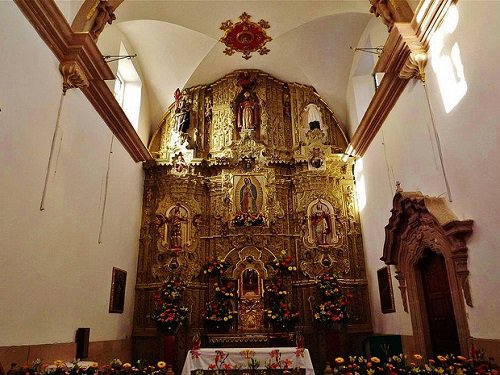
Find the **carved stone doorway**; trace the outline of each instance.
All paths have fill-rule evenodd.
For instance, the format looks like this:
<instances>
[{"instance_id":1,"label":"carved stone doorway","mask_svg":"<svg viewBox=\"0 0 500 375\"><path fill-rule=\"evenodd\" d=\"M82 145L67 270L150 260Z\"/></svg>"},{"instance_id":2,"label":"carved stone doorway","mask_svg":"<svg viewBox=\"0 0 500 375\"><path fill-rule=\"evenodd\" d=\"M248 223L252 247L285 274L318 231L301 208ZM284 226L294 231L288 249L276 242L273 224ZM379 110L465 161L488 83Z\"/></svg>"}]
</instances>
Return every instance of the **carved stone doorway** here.
<instances>
[{"instance_id":1,"label":"carved stone doorway","mask_svg":"<svg viewBox=\"0 0 500 375\"><path fill-rule=\"evenodd\" d=\"M434 252L430 249L426 249L421 262L418 266L420 271L422 290L426 307L427 325L427 331L429 335L432 356L449 353L461 353L460 348L451 292L446 270L445 260L443 256Z\"/></svg>"},{"instance_id":2,"label":"carved stone doorway","mask_svg":"<svg viewBox=\"0 0 500 375\"><path fill-rule=\"evenodd\" d=\"M426 287L432 289L429 285L424 287L423 278L434 279L435 275L422 275L426 272L434 273L435 271L426 270L426 259L429 255L442 257L438 260L445 263L434 267L442 267L442 278L449 283L451 310L455 319L458 345L453 350L463 354L468 353L470 337L465 308L465 304L472 307L472 301L468 278L469 272L467 266L468 251L466 242L472 232L472 220L458 220L442 198L424 196L419 192L404 192L398 191L394 197L392 213L389 223L385 228L386 236L382 260L388 265L396 265L396 278L399 282L404 311L410 313L413 331L415 350L428 356L447 353L437 353L432 345L438 345L437 350L442 350L441 344L436 344L430 332L431 328L425 294L433 294L429 290L423 291Z\"/></svg>"}]
</instances>

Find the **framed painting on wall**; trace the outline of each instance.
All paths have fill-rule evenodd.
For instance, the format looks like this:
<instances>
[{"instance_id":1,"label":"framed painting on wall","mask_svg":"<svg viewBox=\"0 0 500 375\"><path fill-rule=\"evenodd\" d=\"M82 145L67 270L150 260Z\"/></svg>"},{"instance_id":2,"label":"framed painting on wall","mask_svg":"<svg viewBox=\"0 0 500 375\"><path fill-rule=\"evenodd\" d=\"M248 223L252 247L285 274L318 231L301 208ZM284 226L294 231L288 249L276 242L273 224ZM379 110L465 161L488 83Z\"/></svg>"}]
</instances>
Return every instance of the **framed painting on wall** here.
<instances>
[{"instance_id":1,"label":"framed painting on wall","mask_svg":"<svg viewBox=\"0 0 500 375\"><path fill-rule=\"evenodd\" d=\"M109 313L123 313L124 308L125 292L127 272L124 270L114 267L113 266L112 274L112 278L110 298L109 309Z\"/></svg>"},{"instance_id":2,"label":"framed painting on wall","mask_svg":"<svg viewBox=\"0 0 500 375\"><path fill-rule=\"evenodd\" d=\"M389 266L387 266L382 268L377 271L377 276L379 288L380 301L381 309L382 313L391 313L396 311L393 292L391 275Z\"/></svg>"}]
</instances>

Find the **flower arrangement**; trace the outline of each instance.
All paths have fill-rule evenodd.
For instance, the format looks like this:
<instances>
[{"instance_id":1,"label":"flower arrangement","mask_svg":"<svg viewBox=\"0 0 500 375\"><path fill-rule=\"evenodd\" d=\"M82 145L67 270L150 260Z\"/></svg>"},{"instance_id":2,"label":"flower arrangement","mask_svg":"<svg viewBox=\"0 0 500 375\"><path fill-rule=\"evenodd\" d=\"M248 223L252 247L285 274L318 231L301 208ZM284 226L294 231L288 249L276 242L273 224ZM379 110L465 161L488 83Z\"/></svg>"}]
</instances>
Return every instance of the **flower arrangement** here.
<instances>
[{"instance_id":1,"label":"flower arrangement","mask_svg":"<svg viewBox=\"0 0 500 375\"><path fill-rule=\"evenodd\" d=\"M300 315L297 311L293 310L288 303L284 301L279 301L281 302L276 303L269 308L265 310L266 318L269 321L274 325L289 326L293 326L298 320ZM294 328L290 327L288 328Z\"/></svg>"},{"instance_id":2,"label":"flower arrangement","mask_svg":"<svg viewBox=\"0 0 500 375\"><path fill-rule=\"evenodd\" d=\"M236 227L251 226L261 226L266 224L266 220L264 215L262 213L258 213L238 212L232 220L232 224Z\"/></svg>"},{"instance_id":3,"label":"flower arrangement","mask_svg":"<svg viewBox=\"0 0 500 375\"><path fill-rule=\"evenodd\" d=\"M203 268L203 273L206 275L212 275L217 276L221 275L230 267L230 263L224 260L223 256L219 256L213 259L207 259L207 261Z\"/></svg>"},{"instance_id":4,"label":"flower arrangement","mask_svg":"<svg viewBox=\"0 0 500 375\"><path fill-rule=\"evenodd\" d=\"M154 295L155 305L154 311L151 317L157 324L159 329L168 332L175 332L180 325L187 320L188 312L189 312L188 308L181 305L182 293L185 289L185 285L180 279L173 279L165 282L160 288L158 293Z\"/></svg>"},{"instance_id":5,"label":"flower arrangement","mask_svg":"<svg viewBox=\"0 0 500 375\"><path fill-rule=\"evenodd\" d=\"M36 359L31 366L19 366L12 364L11 368L8 372L9 375L95 375L167 375L171 369L168 369L165 361L160 361L154 366L138 361L133 365L130 363L123 363L118 359L114 359L108 364L101 366L95 362L83 365L77 360L71 362L67 362L60 360L55 360L52 364L44 363L39 359Z\"/></svg>"},{"instance_id":6,"label":"flower arrangement","mask_svg":"<svg viewBox=\"0 0 500 375\"><path fill-rule=\"evenodd\" d=\"M349 316L347 309L348 305L348 299L352 296L344 294L344 293L340 287L336 275L325 275L321 276L317 281L317 288L323 300L323 302L317 306L314 310L313 316L315 321L325 327L335 327L344 322Z\"/></svg>"},{"instance_id":7,"label":"flower arrangement","mask_svg":"<svg viewBox=\"0 0 500 375\"><path fill-rule=\"evenodd\" d=\"M216 300L208 303L204 316L205 323L212 324L216 324L228 326L237 318L237 311L232 310L230 302L226 303Z\"/></svg>"},{"instance_id":8,"label":"flower arrangement","mask_svg":"<svg viewBox=\"0 0 500 375\"><path fill-rule=\"evenodd\" d=\"M377 357L365 358L361 356L352 356L346 359L342 357L336 358L332 369L334 374L380 375L406 374L417 375L429 375L436 374L459 375L472 374L499 375L498 366L488 361L479 361L461 356L447 355L446 356L438 355L435 360L431 359L424 361L421 355L415 354L411 357L401 354L402 355L389 357L387 361L383 362Z\"/></svg>"},{"instance_id":9,"label":"flower arrangement","mask_svg":"<svg viewBox=\"0 0 500 375\"><path fill-rule=\"evenodd\" d=\"M276 299L283 299L287 297L288 295L288 291L287 291L282 279L280 278L275 281L271 281L270 283L266 283L265 289L266 297L267 298L271 300Z\"/></svg>"},{"instance_id":10,"label":"flower arrangement","mask_svg":"<svg viewBox=\"0 0 500 375\"><path fill-rule=\"evenodd\" d=\"M271 259L266 265L271 267L278 273L283 275L290 274L295 271L297 271L297 267L293 264L293 258L287 254L286 250L282 250L279 255L275 259Z\"/></svg>"},{"instance_id":11,"label":"flower arrangement","mask_svg":"<svg viewBox=\"0 0 500 375\"><path fill-rule=\"evenodd\" d=\"M159 298L165 301L176 301L180 300L185 289L185 284L181 281L177 279L173 279L164 283L161 287L159 291Z\"/></svg>"},{"instance_id":12,"label":"flower arrangement","mask_svg":"<svg viewBox=\"0 0 500 375\"><path fill-rule=\"evenodd\" d=\"M222 299L231 299L235 297L236 293L234 289L230 283L226 281L224 284L220 285L216 283L214 286L215 286L215 293L217 298Z\"/></svg>"}]
</instances>

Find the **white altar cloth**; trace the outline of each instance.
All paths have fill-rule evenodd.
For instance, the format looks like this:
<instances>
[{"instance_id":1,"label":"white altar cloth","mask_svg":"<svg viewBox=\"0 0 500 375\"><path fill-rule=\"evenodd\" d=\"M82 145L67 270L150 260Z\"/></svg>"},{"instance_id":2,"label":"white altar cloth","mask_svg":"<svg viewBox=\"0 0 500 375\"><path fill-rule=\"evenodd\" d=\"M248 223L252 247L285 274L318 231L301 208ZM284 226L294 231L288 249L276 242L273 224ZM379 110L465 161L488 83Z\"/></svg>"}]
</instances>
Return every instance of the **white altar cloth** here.
<instances>
[{"instance_id":1,"label":"white altar cloth","mask_svg":"<svg viewBox=\"0 0 500 375\"><path fill-rule=\"evenodd\" d=\"M202 369L209 369L210 365L214 365L217 351L221 351L228 355L223 363L236 368L239 366L243 369L248 368L247 364L248 360L242 352L247 351L251 351L255 353L252 357L260 362L259 370L266 368L266 363L276 363L276 358L271 358L271 352L274 350L279 350L281 363L289 362L288 368L300 368L305 369L305 375L314 375L314 370L308 349L300 349L300 352L294 347L267 347L265 348L201 348L194 351L190 350L187 354L182 373L182 375L191 375L191 371Z\"/></svg>"}]
</instances>

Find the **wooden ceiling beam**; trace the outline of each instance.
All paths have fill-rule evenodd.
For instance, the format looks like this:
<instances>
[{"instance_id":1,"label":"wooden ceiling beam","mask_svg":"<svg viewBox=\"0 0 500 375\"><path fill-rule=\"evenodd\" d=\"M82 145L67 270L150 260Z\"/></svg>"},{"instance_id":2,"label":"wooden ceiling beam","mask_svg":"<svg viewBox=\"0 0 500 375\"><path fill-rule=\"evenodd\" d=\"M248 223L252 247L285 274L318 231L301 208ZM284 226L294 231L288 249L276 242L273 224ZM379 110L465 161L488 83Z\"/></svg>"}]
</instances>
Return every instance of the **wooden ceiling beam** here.
<instances>
[{"instance_id":1,"label":"wooden ceiling beam","mask_svg":"<svg viewBox=\"0 0 500 375\"><path fill-rule=\"evenodd\" d=\"M61 11L53 0L15 0L16 4L60 62L60 70L63 77L63 91L73 88L80 88L112 132L128 152L135 162L154 160L143 143L109 88L105 81L115 79L114 74L104 60L101 53L94 40L88 32L80 33L73 32Z\"/></svg>"}]
</instances>

